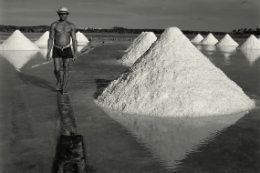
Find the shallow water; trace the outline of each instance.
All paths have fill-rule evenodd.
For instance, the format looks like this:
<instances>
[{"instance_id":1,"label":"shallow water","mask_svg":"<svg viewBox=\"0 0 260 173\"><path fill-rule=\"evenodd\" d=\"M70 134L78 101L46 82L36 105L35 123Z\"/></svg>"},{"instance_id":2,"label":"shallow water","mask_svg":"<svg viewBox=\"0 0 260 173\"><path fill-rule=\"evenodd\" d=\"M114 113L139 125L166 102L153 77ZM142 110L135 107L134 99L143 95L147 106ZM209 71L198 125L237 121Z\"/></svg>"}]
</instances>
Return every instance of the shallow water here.
<instances>
[{"instance_id":1,"label":"shallow water","mask_svg":"<svg viewBox=\"0 0 260 173\"><path fill-rule=\"evenodd\" d=\"M260 172L259 162L260 136L259 100L260 92L260 51L243 51L228 47L203 46L194 45L231 79L241 87L249 97L256 100L257 108L248 112L236 114L211 117L187 118L161 118L149 116L123 114L112 110L104 110L97 106L93 101L111 81L128 69L115 61L123 56L123 51L129 46L129 42L119 42L97 47L89 52L81 54L78 60L70 65L69 96L71 106L64 111L72 112L77 120L78 131L84 138L86 161L88 172L130 172L146 173L151 172L198 172L203 173L214 172L218 173L225 172ZM1 172L53 172L57 144L61 129L60 124L61 118L59 114L58 98L54 86L55 81L52 62L46 62L44 49L42 52L24 51L4 51L0 52L0 119L0 126L1 130L0 137L0 168Z\"/></svg>"}]
</instances>

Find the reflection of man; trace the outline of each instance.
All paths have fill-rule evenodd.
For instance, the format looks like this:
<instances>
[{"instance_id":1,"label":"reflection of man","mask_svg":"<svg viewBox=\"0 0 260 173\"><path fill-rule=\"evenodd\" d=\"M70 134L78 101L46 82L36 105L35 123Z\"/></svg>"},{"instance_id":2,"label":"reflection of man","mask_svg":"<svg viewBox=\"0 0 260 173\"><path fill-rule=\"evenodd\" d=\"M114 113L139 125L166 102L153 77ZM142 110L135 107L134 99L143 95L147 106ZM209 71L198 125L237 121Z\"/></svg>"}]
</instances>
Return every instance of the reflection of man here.
<instances>
[{"instance_id":1,"label":"reflection of man","mask_svg":"<svg viewBox=\"0 0 260 173\"><path fill-rule=\"evenodd\" d=\"M69 13L67 8L65 7L60 7L60 8L57 12L60 18L61 19L51 24L50 29L50 33L48 43L47 62L50 58L50 53L53 48L53 52L52 56L54 60L54 64L55 68L54 72L57 79L56 88L57 90L61 90L62 95L63 94L67 92L67 84L69 73L68 69L70 61L70 57L71 59L72 57L74 62L77 58L77 42L75 32L75 25L66 20ZM71 48L70 41L71 37L72 38L73 46L74 53L73 53ZM63 82L61 82L61 67L63 67Z\"/></svg>"}]
</instances>

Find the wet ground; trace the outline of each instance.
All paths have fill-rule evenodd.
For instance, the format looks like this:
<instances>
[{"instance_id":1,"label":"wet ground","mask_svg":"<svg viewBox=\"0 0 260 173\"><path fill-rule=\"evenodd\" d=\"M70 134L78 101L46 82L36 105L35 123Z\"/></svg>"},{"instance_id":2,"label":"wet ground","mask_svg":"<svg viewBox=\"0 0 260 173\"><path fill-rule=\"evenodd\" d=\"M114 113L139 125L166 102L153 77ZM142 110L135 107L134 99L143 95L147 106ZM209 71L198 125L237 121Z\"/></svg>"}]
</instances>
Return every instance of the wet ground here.
<instances>
[{"instance_id":1,"label":"wet ground","mask_svg":"<svg viewBox=\"0 0 260 173\"><path fill-rule=\"evenodd\" d=\"M86 168L87 172L108 173L138 172L143 173L183 172L204 173L214 172L219 173L249 173L260 172L260 139L260 120L258 107L250 111L237 114L212 117L188 118L162 118L138 115L129 115L111 110L104 110L95 104L94 100L111 81L128 69L115 61L123 56L123 51L129 46L130 42L115 42L97 47L87 53L82 53L76 62L71 63L69 83L68 84L69 94L61 95L54 89L55 80L53 72L53 62L46 62L43 52L0 52L0 119L0 172L14 173L19 172L32 173L43 172L55 172L58 166L57 157L59 150L61 135L70 135L72 131L83 137L84 149ZM231 48L218 48L214 46L197 46L215 65L225 72L227 76L238 84L250 98L255 99L259 107L260 77L260 53L256 51L242 51Z\"/></svg>"}]
</instances>

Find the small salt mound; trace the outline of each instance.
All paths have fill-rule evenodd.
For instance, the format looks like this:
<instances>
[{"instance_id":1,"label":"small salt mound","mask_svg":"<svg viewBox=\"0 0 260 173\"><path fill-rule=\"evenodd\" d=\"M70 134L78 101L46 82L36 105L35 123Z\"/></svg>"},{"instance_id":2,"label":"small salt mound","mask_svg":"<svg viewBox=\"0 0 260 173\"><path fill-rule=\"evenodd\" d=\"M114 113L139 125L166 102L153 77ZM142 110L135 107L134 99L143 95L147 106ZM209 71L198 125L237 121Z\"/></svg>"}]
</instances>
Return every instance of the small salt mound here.
<instances>
[{"instance_id":1,"label":"small salt mound","mask_svg":"<svg viewBox=\"0 0 260 173\"><path fill-rule=\"evenodd\" d=\"M78 42L79 45L83 45L89 42L89 41L85 35L78 31L76 34L76 38Z\"/></svg>"},{"instance_id":2,"label":"small salt mound","mask_svg":"<svg viewBox=\"0 0 260 173\"><path fill-rule=\"evenodd\" d=\"M231 38L229 34L226 34L217 44L217 46L237 46L235 47L239 46L239 44Z\"/></svg>"},{"instance_id":3,"label":"small salt mound","mask_svg":"<svg viewBox=\"0 0 260 173\"><path fill-rule=\"evenodd\" d=\"M260 57L260 50L256 49L255 50L249 49L241 49L242 54L245 56L251 66L256 62L254 61L257 61Z\"/></svg>"},{"instance_id":4,"label":"small salt mound","mask_svg":"<svg viewBox=\"0 0 260 173\"><path fill-rule=\"evenodd\" d=\"M126 72L108 86L99 97L95 100L97 104L106 108L118 110L127 113L132 113L159 116L173 116L178 117L186 116L190 117L207 116L230 114L253 108L255 105L254 101L249 98L238 85L231 80L219 69L212 64L183 34L177 27L172 27L165 30L161 36L143 56L139 58L135 64Z\"/></svg>"},{"instance_id":5,"label":"small salt mound","mask_svg":"<svg viewBox=\"0 0 260 173\"><path fill-rule=\"evenodd\" d=\"M128 49L124 51L127 52L133 48L135 46L136 42L139 42L140 41L140 37L141 39L145 33L148 33L146 32L142 32L142 33L138 35L139 36L135 38L132 43L128 48Z\"/></svg>"},{"instance_id":6,"label":"small salt mound","mask_svg":"<svg viewBox=\"0 0 260 173\"><path fill-rule=\"evenodd\" d=\"M6 59L8 61L14 66L16 70L20 72L20 69L30 60L36 57L36 56L38 52L39 51L0 51L0 55Z\"/></svg>"},{"instance_id":7,"label":"small salt mound","mask_svg":"<svg viewBox=\"0 0 260 173\"><path fill-rule=\"evenodd\" d=\"M200 43L204 38L201 34L197 34L191 41L193 43Z\"/></svg>"},{"instance_id":8,"label":"small salt mound","mask_svg":"<svg viewBox=\"0 0 260 173\"><path fill-rule=\"evenodd\" d=\"M1 47L0 48L2 50L39 50L39 48L27 38L18 30L17 30L3 42Z\"/></svg>"},{"instance_id":9,"label":"small salt mound","mask_svg":"<svg viewBox=\"0 0 260 173\"><path fill-rule=\"evenodd\" d=\"M49 35L49 31L46 31L38 40L34 42L34 44L41 48L47 48L48 44Z\"/></svg>"},{"instance_id":10,"label":"small salt mound","mask_svg":"<svg viewBox=\"0 0 260 173\"><path fill-rule=\"evenodd\" d=\"M215 45L218 41L210 32L200 43L200 44L205 45Z\"/></svg>"},{"instance_id":11,"label":"small salt mound","mask_svg":"<svg viewBox=\"0 0 260 173\"><path fill-rule=\"evenodd\" d=\"M254 35L250 35L249 39L248 37L247 40L237 48L241 49L260 49L260 40L257 39Z\"/></svg>"},{"instance_id":12,"label":"small salt mound","mask_svg":"<svg viewBox=\"0 0 260 173\"><path fill-rule=\"evenodd\" d=\"M121 60L118 60L121 62L128 65L132 65L140 56L144 54L157 39L157 38L153 32L147 32L141 35L141 36L133 45L123 56Z\"/></svg>"}]
</instances>

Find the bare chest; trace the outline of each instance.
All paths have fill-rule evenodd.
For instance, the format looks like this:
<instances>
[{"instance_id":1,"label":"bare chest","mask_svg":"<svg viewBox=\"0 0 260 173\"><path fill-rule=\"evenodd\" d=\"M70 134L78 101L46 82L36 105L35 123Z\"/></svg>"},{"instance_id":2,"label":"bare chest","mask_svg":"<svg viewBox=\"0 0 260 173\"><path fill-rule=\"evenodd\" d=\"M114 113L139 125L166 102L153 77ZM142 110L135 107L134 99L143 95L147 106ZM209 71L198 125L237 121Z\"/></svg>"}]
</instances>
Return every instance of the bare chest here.
<instances>
[{"instance_id":1,"label":"bare chest","mask_svg":"<svg viewBox=\"0 0 260 173\"><path fill-rule=\"evenodd\" d=\"M71 32L72 29L71 28L69 24L65 23L61 24L58 24L55 29L57 31L55 32L62 33L67 33Z\"/></svg>"}]
</instances>

